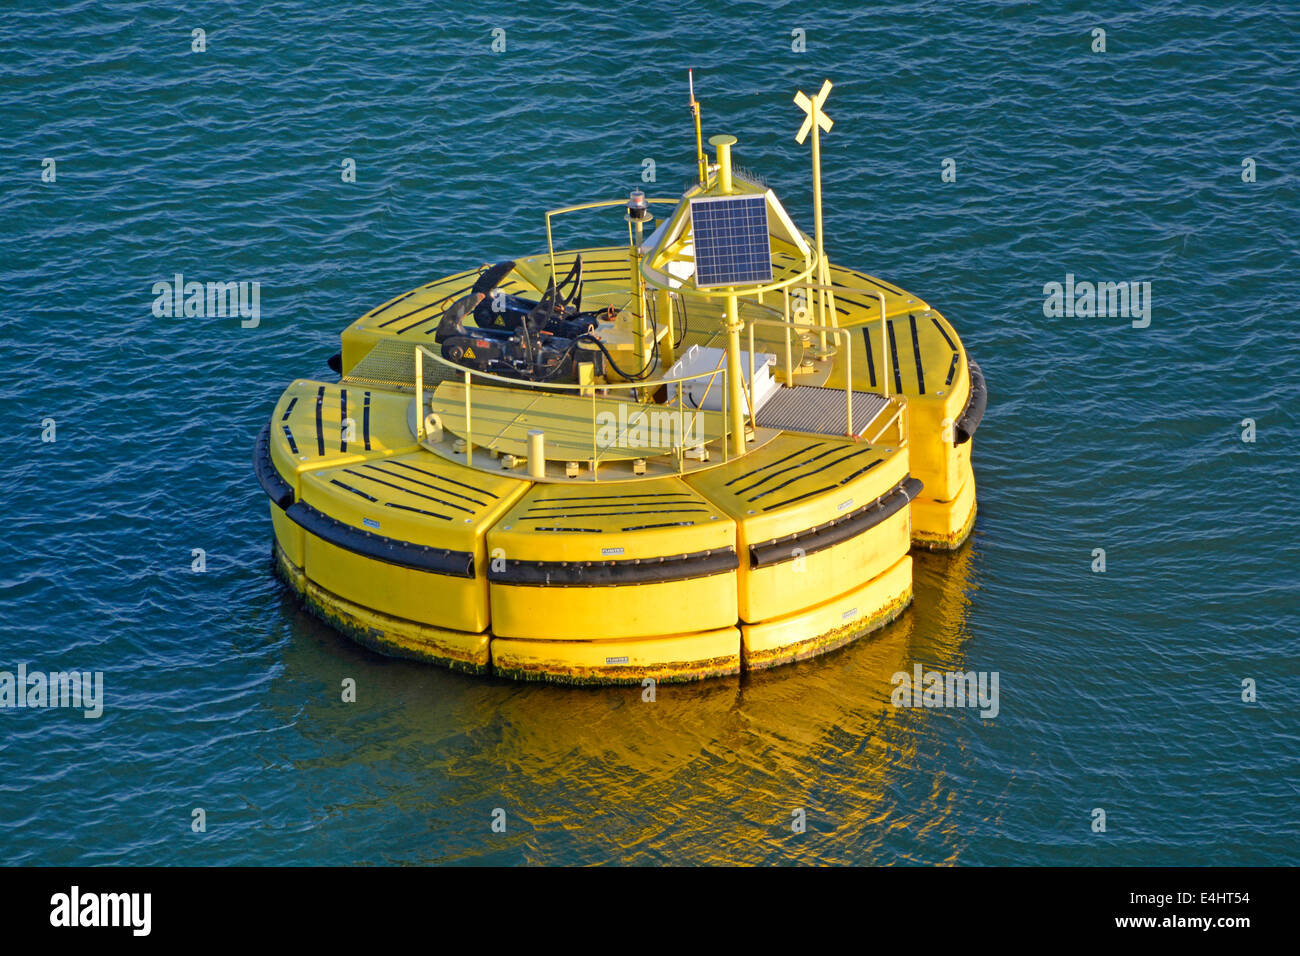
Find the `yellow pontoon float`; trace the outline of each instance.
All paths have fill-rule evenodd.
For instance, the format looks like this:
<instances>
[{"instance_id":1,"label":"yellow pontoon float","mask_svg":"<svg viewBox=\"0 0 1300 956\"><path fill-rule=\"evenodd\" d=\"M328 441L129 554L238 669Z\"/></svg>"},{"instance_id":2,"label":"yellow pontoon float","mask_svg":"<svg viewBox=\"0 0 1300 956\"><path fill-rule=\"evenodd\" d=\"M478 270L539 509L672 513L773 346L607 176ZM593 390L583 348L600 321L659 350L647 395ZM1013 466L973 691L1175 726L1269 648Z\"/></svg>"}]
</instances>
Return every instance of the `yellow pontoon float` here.
<instances>
[{"instance_id":1,"label":"yellow pontoon float","mask_svg":"<svg viewBox=\"0 0 1300 956\"><path fill-rule=\"evenodd\" d=\"M548 211L548 251L431 281L372 310L343 331L338 382L296 380L286 389L256 444L254 467L271 504L277 570L316 615L375 650L481 673L573 683L684 681L770 667L827 652L899 616L912 599L912 547L954 549L967 538L977 513L970 442L986 403L983 379L949 322L933 307L887 282L829 262L823 249L818 136L832 125L823 108L830 82L815 97L795 96L806 115L797 141L812 140L815 234L799 231L770 187L732 165L733 136L713 136L705 153L695 98L697 178L681 198L628 197ZM556 252L551 225L562 214L613 208L624 214L627 243Z\"/></svg>"}]
</instances>

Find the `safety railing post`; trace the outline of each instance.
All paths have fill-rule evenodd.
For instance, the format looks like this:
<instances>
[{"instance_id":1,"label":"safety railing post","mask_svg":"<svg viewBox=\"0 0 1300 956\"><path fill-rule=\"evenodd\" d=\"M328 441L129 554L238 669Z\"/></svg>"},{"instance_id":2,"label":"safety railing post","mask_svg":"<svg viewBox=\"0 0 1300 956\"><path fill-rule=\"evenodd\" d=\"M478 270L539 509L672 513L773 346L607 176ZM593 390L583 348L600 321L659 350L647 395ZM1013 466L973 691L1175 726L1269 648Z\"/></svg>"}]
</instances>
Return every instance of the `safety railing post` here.
<instances>
[{"instance_id":1,"label":"safety railing post","mask_svg":"<svg viewBox=\"0 0 1300 956\"><path fill-rule=\"evenodd\" d=\"M677 410L677 442L676 452L679 475L684 473L684 445L687 436L684 427L683 389L680 383L676 387ZM692 434L694 429L694 420L692 426Z\"/></svg>"},{"instance_id":2,"label":"safety railing post","mask_svg":"<svg viewBox=\"0 0 1300 956\"><path fill-rule=\"evenodd\" d=\"M753 325L749 323L748 354L749 386L748 390L749 402L748 413L751 426L755 427L754 414L756 396L755 387L755 374Z\"/></svg>"},{"instance_id":3,"label":"safety railing post","mask_svg":"<svg viewBox=\"0 0 1300 956\"><path fill-rule=\"evenodd\" d=\"M467 466L472 467L472 447L473 449L471 410L471 373L467 368L464 373L466 436L466 446Z\"/></svg>"},{"instance_id":4,"label":"safety railing post","mask_svg":"<svg viewBox=\"0 0 1300 956\"><path fill-rule=\"evenodd\" d=\"M730 438L729 429L729 425L730 419L728 415L728 395L730 388L726 375L731 373L730 367L723 375L724 379L722 395L722 415L723 427L724 463L729 461Z\"/></svg>"},{"instance_id":5,"label":"safety railing post","mask_svg":"<svg viewBox=\"0 0 1300 956\"><path fill-rule=\"evenodd\" d=\"M846 392L846 425L848 437L854 437L852 413L852 354L851 341L848 331L836 328L835 333L837 345L840 341L840 336L844 336L842 349L845 360Z\"/></svg>"},{"instance_id":6,"label":"safety railing post","mask_svg":"<svg viewBox=\"0 0 1300 956\"><path fill-rule=\"evenodd\" d=\"M417 441L423 441L425 437L424 423L423 376L422 360L423 346L417 345L415 349L414 360L416 403L416 433Z\"/></svg>"},{"instance_id":7,"label":"safety railing post","mask_svg":"<svg viewBox=\"0 0 1300 956\"><path fill-rule=\"evenodd\" d=\"M472 389L475 378L512 388L581 393L586 388L592 400L593 480L599 481L598 468L601 451L599 431L595 426L599 413L599 398L593 385L573 384L550 382L544 385L473 370L417 346L414 361L416 401L422 402L424 361L426 357L450 371L442 374L442 379L448 381L447 375L458 373L464 390L463 405L466 464L473 467ZM702 417L707 423L707 412L700 408L693 409L690 426L686 425L685 386L696 381L706 381L705 394L706 399L720 375L726 381L727 369L721 365L713 369L678 378L663 378L650 385L630 382L608 383L601 386L603 392L650 390L661 385L671 385L676 391L676 418L678 433L673 449L677 462L677 474L684 474L686 451L695 445L706 446L709 441L700 427ZM724 441L731 435L727 419L730 399L724 387L721 403L723 424L721 435ZM421 407L417 429L423 428L425 417ZM724 461L730 458L729 449L724 449ZM429 432L425 427L422 434L427 438ZM436 392L432 399L436 407L437 397Z\"/></svg>"},{"instance_id":8,"label":"safety railing post","mask_svg":"<svg viewBox=\"0 0 1300 956\"><path fill-rule=\"evenodd\" d=\"M888 344L886 340L888 335L888 326L886 316L886 304L883 292L877 291L876 295L879 302L881 314L881 359L883 394L885 398L890 398L889 384L892 372L889 362L889 353Z\"/></svg>"},{"instance_id":9,"label":"safety railing post","mask_svg":"<svg viewBox=\"0 0 1300 956\"><path fill-rule=\"evenodd\" d=\"M792 325L790 315L789 286L782 288L783 296L783 319L785 323L785 363L786 383L787 387L793 387L794 382L793 378L794 374L792 364Z\"/></svg>"}]
</instances>

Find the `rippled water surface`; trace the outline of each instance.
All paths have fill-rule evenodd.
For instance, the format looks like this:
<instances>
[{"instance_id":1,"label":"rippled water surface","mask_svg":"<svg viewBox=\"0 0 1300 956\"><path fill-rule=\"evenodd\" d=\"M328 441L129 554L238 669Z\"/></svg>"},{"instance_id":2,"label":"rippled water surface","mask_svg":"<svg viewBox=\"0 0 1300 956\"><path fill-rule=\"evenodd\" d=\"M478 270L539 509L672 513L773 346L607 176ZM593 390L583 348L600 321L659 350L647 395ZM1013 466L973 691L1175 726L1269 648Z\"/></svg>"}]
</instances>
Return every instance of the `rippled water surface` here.
<instances>
[{"instance_id":1,"label":"rippled water surface","mask_svg":"<svg viewBox=\"0 0 1300 956\"><path fill-rule=\"evenodd\" d=\"M313 4L13 3L0 14L0 401L7 510L0 542L3 668L103 670L108 704L98 721L67 711L0 710L0 854L7 863L790 862L1028 864L1299 863L1296 470L1300 353L1297 267L1300 17L1293 3L1122 3L802 4ZM626 193L650 157L670 195L692 174L693 147L683 79L693 64L707 131L737 134L736 161L764 173L805 229L812 222L807 150L795 144L794 92L834 79L823 156L829 254L920 294L951 318L989 378L991 406L974 444L981 511L971 544L954 556L918 556L915 607L881 633L818 661L742 679L662 689L652 705L635 689L570 689L478 679L370 654L308 617L271 573L268 508L250 470L251 443L290 378L322 375L345 324L392 295L463 267L545 248L542 208ZM890 676L913 666L1000 672L1001 713L892 708ZM1151 326L1136 330L1127 318L1044 318L1042 285L1070 274L1093 281L1152 281ZM190 279L260 281L262 322L153 316L152 284L180 272ZM508 810L508 832L489 832L494 807ZM791 833L791 809L807 810L807 833ZM358 703L338 700L346 677L358 682ZM340 182L342 159L356 159L357 183ZM206 549L207 573L191 573L193 548ZM192 29L206 29L207 52L191 53ZM1106 549L1107 573L1091 572L1093 549ZM1106 809L1107 832L1091 832L1093 808ZM793 29L807 30L807 52L791 52ZM1242 703L1244 678L1257 681L1258 702ZM1257 422L1257 442L1242 442L1242 418ZM490 52L495 27L506 29L506 52ZM1090 51L1097 26L1107 30L1107 52ZM44 418L56 420L56 442L41 442ZM201 806L208 832L189 828Z\"/></svg>"}]
</instances>

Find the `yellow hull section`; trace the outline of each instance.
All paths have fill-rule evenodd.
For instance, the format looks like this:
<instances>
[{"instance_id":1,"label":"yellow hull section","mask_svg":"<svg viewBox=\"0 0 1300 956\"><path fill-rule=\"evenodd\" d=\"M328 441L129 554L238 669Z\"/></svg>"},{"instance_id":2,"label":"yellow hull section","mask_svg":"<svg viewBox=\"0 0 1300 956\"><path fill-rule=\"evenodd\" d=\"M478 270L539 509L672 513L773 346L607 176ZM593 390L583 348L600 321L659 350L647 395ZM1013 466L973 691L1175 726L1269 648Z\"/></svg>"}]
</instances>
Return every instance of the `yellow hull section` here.
<instances>
[{"instance_id":1,"label":"yellow hull section","mask_svg":"<svg viewBox=\"0 0 1300 956\"><path fill-rule=\"evenodd\" d=\"M599 641L534 641L495 639L491 642L492 666L495 673L515 679L575 684L641 684L647 677L659 683L684 682L738 674L742 669L740 631L733 626L705 632L666 637Z\"/></svg>"},{"instance_id":2,"label":"yellow hull section","mask_svg":"<svg viewBox=\"0 0 1300 956\"><path fill-rule=\"evenodd\" d=\"M977 511L975 480L973 474L969 474L953 501L938 501L921 496L912 503L912 540L914 546L932 550L950 551L959 548L969 537L975 522Z\"/></svg>"},{"instance_id":3,"label":"yellow hull section","mask_svg":"<svg viewBox=\"0 0 1300 956\"><path fill-rule=\"evenodd\" d=\"M282 548L276 547L276 565L280 575L301 598L315 615L355 641L384 654L441 664L452 669L476 673L487 673L490 663L489 634L463 632L425 625L391 616L349 601L309 580L302 570L289 562Z\"/></svg>"},{"instance_id":4,"label":"yellow hull section","mask_svg":"<svg viewBox=\"0 0 1300 956\"><path fill-rule=\"evenodd\" d=\"M832 269L836 284L886 288L887 342L882 344L877 300L838 294L839 324L851 332L853 386L875 392L885 385L884 347L889 349L889 388L906 396L906 443L892 430L873 444L825 434L769 433L746 454L675 476L593 482L585 465L576 479L536 481L476 449L472 468L414 440L409 382L412 342L425 340L448 301L465 294L476 272L435 281L372 311L343 333L343 382L294 381L280 399L259 448L259 478L270 496L277 570L313 613L347 635L380 652L520 679L590 684L696 680L777 666L831 651L896 619L912 601L912 547L956 550L970 535L977 514L971 440L958 443L957 426L973 398L973 371L954 329L925 303L850 270ZM626 250L584 250L593 296L626 285ZM533 296L549 274L549 262L523 258L503 289ZM848 365L837 358L823 367L822 386L843 386ZM719 345L715 333L691 332L682 345Z\"/></svg>"},{"instance_id":5,"label":"yellow hull section","mask_svg":"<svg viewBox=\"0 0 1300 956\"><path fill-rule=\"evenodd\" d=\"M757 670L805 659L831 651L884 626L901 614L912 600L912 558L906 555L883 573L864 584L830 601L776 620L742 626L743 653L747 669Z\"/></svg>"}]
</instances>

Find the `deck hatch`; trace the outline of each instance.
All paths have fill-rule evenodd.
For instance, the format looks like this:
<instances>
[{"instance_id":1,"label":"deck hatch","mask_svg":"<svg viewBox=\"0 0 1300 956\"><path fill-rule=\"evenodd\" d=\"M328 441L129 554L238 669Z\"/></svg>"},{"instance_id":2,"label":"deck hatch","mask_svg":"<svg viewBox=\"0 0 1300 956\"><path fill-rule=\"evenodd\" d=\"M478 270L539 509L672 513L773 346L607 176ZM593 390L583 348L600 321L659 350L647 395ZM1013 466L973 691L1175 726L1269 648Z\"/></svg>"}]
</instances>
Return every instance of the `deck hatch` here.
<instances>
[{"instance_id":1,"label":"deck hatch","mask_svg":"<svg viewBox=\"0 0 1300 956\"><path fill-rule=\"evenodd\" d=\"M758 413L755 423L760 427L805 433L841 436L845 434L845 398L843 389L806 385L778 388ZM854 437L860 437L865 433L888 404L888 400L879 394L854 390L851 397L853 416Z\"/></svg>"}]
</instances>

